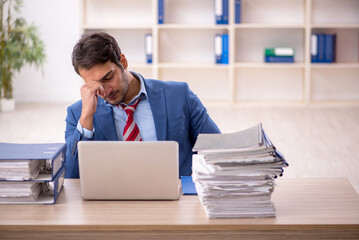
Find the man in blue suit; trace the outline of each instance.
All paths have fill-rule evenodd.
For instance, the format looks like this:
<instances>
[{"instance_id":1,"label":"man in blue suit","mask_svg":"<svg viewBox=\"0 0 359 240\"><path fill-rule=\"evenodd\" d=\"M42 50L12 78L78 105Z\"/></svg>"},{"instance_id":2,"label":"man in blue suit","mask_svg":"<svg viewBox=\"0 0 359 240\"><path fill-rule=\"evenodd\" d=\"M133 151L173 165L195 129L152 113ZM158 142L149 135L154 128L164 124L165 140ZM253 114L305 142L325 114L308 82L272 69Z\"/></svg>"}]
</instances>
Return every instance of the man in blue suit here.
<instances>
[{"instance_id":1,"label":"man in blue suit","mask_svg":"<svg viewBox=\"0 0 359 240\"><path fill-rule=\"evenodd\" d=\"M79 178L79 173L77 151L77 142L82 141L97 140L110 141L123 140L123 133L128 119L123 107L136 105L133 117L143 141L159 141L170 140L179 142L179 176L186 176L191 175L192 157L192 149L199 133L220 133L219 129L210 117L198 97L191 91L185 82L174 82L145 79L140 74L128 71L128 63L124 55L113 37L105 33L92 33L86 35L75 45L72 55L72 61L75 71L84 79L85 83L81 88L81 100L68 107L67 111L65 139L67 144L66 173L66 178Z\"/></svg>"}]
</instances>

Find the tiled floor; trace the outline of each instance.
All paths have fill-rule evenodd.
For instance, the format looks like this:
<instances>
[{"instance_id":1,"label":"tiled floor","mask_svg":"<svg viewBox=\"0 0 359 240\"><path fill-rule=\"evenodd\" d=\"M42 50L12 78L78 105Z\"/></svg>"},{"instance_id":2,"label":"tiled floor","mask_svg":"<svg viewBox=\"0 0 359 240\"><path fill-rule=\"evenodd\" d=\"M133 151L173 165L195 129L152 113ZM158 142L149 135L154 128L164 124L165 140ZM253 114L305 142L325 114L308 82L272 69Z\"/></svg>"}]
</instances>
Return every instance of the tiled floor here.
<instances>
[{"instance_id":1,"label":"tiled floor","mask_svg":"<svg viewBox=\"0 0 359 240\"><path fill-rule=\"evenodd\" d=\"M279 151L283 153L290 165L284 172L284 177L347 177L359 194L359 106L340 107L304 107L300 106L288 107L251 106L219 107L207 107L210 114L223 132L231 132L241 130L261 122L268 135ZM67 104L17 104L16 112L0 113L0 142L21 142L25 143L38 142L64 142L65 121Z\"/></svg>"}]
</instances>

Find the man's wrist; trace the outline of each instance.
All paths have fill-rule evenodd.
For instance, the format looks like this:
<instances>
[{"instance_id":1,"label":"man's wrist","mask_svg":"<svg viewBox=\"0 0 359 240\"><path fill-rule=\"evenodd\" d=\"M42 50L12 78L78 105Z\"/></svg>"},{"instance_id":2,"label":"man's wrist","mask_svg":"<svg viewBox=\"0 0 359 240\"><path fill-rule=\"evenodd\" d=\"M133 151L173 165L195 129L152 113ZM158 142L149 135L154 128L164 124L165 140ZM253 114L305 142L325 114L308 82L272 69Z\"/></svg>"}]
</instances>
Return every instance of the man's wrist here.
<instances>
[{"instance_id":1,"label":"man's wrist","mask_svg":"<svg viewBox=\"0 0 359 240\"><path fill-rule=\"evenodd\" d=\"M77 125L77 129L81 134L83 136L87 138L93 138L94 133L95 129L93 126L92 130L90 130L82 126L82 123L81 125L80 120Z\"/></svg>"},{"instance_id":2,"label":"man's wrist","mask_svg":"<svg viewBox=\"0 0 359 240\"><path fill-rule=\"evenodd\" d=\"M80 118L79 121L82 127L88 129L92 129L93 127L93 115L86 115L82 113Z\"/></svg>"}]
</instances>

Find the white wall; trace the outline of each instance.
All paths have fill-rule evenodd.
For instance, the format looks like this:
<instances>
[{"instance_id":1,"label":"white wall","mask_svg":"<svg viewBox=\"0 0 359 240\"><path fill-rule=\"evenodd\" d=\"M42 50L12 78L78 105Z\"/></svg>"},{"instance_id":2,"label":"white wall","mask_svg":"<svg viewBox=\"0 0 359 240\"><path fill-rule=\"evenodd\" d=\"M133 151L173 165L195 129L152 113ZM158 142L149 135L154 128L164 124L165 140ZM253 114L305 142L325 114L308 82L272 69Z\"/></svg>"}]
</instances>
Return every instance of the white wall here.
<instances>
[{"instance_id":1,"label":"white wall","mask_svg":"<svg viewBox=\"0 0 359 240\"><path fill-rule=\"evenodd\" d=\"M14 76L14 96L17 102L72 102L80 99L80 94L79 89L82 83L82 79L74 72L71 62L71 55L73 47L80 37L80 20L79 16L80 10L80 4L79 0L24 0L24 4L22 9L22 13L29 23L34 22L39 28L41 37L45 44L46 52L46 61L42 69L37 69L33 66L26 66L18 73Z\"/></svg>"}]
</instances>

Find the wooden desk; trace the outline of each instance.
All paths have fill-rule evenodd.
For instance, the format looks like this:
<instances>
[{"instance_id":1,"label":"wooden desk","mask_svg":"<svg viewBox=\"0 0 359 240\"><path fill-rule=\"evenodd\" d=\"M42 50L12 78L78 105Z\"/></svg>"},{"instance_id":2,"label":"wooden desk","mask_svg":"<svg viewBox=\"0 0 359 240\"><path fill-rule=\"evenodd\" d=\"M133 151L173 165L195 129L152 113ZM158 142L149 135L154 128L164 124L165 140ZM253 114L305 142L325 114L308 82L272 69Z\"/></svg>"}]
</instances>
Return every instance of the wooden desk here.
<instances>
[{"instance_id":1,"label":"wooden desk","mask_svg":"<svg viewBox=\"0 0 359 240\"><path fill-rule=\"evenodd\" d=\"M287 179L283 178L277 180L277 186L273 195L273 200L277 210L277 218L239 219L208 219L199 201L197 196L181 196L180 201L82 201L80 194L79 181L66 179L64 188L55 205L0 205L0 239L93 239L222 239L326 239L359 239L359 196L346 179L337 178L323 179Z\"/></svg>"}]
</instances>

